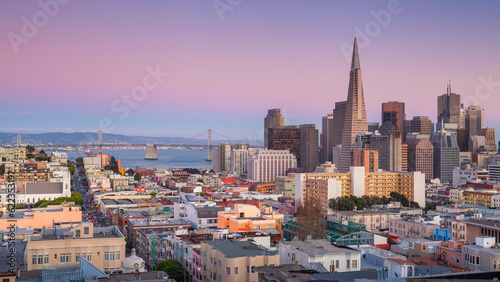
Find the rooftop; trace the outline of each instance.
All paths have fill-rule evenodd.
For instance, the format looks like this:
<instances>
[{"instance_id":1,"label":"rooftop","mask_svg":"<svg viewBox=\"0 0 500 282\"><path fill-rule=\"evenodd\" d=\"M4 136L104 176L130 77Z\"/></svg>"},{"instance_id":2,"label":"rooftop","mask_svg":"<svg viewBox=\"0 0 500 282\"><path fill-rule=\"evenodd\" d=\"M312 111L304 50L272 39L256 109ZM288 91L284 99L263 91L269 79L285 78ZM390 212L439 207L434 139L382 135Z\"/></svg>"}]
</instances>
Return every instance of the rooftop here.
<instances>
[{"instance_id":1,"label":"rooftop","mask_svg":"<svg viewBox=\"0 0 500 282\"><path fill-rule=\"evenodd\" d=\"M311 240L307 242L301 241L289 241L284 244L290 245L307 254L311 256L319 256L327 254L348 253L357 253L358 251L353 250L349 248L336 246L324 239L319 239L315 240Z\"/></svg>"},{"instance_id":2,"label":"rooftop","mask_svg":"<svg viewBox=\"0 0 500 282\"><path fill-rule=\"evenodd\" d=\"M35 183L26 183L25 194L59 194L63 193L63 183L61 182L37 182Z\"/></svg>"},{"instance_id":3,"label":"rooftop","mask_svg":"<svg viewBox=\"0 0 500 282\"><path fill-rule=\"evenodd\" d=\"M228 258L248 257L263 256L274 256L279 253L270 251L253 243L249 241L237 241L235 242L231 240L215 240L213 241L206 241L202 243L208 245L224 254Z\"/></svg>"}]
</instances>

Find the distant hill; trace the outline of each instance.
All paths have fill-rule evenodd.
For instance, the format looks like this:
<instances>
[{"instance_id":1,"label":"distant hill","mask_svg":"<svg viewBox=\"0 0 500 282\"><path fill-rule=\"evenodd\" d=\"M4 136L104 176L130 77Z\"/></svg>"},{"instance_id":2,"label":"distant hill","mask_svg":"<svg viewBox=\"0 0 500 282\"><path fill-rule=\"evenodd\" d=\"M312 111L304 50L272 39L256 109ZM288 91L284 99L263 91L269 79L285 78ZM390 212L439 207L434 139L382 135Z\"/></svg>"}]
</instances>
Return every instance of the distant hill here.
<instances>
[{"instance_id":1,"label":"distant hill","mask_svg":"<svg viewBox=\"0 0 500 282\"><path fill-rule=\"evenodd\" d=\"M36 134L30 133L21 135L21 143L24 145L64 145L93 144L97 144L98 134L93 132L76 132L72 133L55 132L43 133ZM136 136L131 136L116 134L103 133L103 144L110 144L126 143L131 144L146 144L150 143L157 144L185 144L196 145L207 144L207 139L195 139L180 137L158 137ZM6 133L0 132L0 146L15 146L17 143L17 133ZM239 143L231 140L214 140L212 144L229 143ZM259 145L255 140L251 145Z\"/></svg>"}]
</instances>

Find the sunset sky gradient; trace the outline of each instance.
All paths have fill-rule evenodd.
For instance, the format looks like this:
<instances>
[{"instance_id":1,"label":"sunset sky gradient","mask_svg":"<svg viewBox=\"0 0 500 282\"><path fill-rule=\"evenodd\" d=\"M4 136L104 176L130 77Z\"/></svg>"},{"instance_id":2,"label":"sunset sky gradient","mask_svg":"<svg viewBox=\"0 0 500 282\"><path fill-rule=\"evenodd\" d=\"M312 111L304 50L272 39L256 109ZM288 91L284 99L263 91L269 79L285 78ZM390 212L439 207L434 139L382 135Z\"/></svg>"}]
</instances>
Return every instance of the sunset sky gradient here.
<instances>
[{"instance_id":1,"label":"sunset sky gradient","mask_svg":"<svg viewBox=\"0 0 500 282\"><path fill-rule=\"evenodd\" d=\"M346 100L350 62L342 47L351 46L354 37L358 36L368 121L380 121L381 103L389 101L405 101L407 120L417 115L426 115L436 122L437 96L445 93L448 80L452 81L452 91L462 95L462 101L474 101L476 87L489 77L496 83L481 89L480 105L485 107L486 125L500 130L500 1L400 1L397 14L393 13L379 30L372 30L368 41L355 31L373 27L377 21L374 15L383 10L388 11L388 1L286 1L244 0L220 17L211 1L73 1L59 6L59 11L25 44L20 44L17 54L9 41L9 32L22 36L23 16L31 21L35 13L43 10L37 1L4 1L0 5L0 91L2 99L0 132L52 132L97 131L101 120L110 119L114 127L111 133L135 135L192 137L210 128L232 138L244 140L262 139L263 119L269 108L281 108L287 124L321 123L321 117L332 111L335 102ZM142 83L148 66L159 68L170 75L152 91L123 119L111 109L112 102Z\"/></svg>"}]
</instances>

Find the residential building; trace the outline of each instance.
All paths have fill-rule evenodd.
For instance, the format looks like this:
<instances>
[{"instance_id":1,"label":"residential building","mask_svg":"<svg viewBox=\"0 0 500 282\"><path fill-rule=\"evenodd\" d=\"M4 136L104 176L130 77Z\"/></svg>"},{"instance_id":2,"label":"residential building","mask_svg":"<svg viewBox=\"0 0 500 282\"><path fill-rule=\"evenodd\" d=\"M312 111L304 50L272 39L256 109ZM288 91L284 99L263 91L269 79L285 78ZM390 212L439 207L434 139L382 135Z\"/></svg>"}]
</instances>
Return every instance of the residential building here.
<instances>
[{"instance_id":1,"label":"residential building","mask_svg":"<svg viewBox=\"0 0 500 282\"><path fill-rule=\"evenodd\" d=\"M408 148L408 171L419 171L425 174L426 181L429 181L433 179L433 173L434 167L433 163L434 155L434 148L430 141L428 140L429 136L428 135L412 134L413 135L408 135L406 140Z\"/></svg>"},{"instance_id":2,"label":"residential building","mask_svg":"<svg viewBox=\"0 0 500 282\"><path fill-rule=\"evenodd\" d=\"M248 178L254 181L260 182L271 181L275 181L277 176L285 176L287 171L291 168L297 167L297 160L295 156L287 150L274 150L260 149L253 156L249 157L248 170Z\"/></svg>"},{"instance_id":3,"label":"residential building","mask_svg":"<svg viewBox=\"0 0 500 282\"><path fill-rule=\"evenodd\" d=\"M212 152L212 169L216 172L231 172L231 153L234 148L235 147L231 144L225 143L224 144L220 144L217 149L213 149Z\"/></svg>"},{"instance_id":4,"label":"residential building","mask_svg":"<svg viewBox=\"0 0 500 282\"><path fill-rule=\"evenodd\" d=\"M275 194L276 184L276 182L274 181L270 181L268 182L255 182L251 183L249 187L249 191L253 191L264 194Z\"/></svg>"},{"instance_id":5,"label":"residential building","mask_svg":"<svg viewBox=\"0 0 500 282\"><path fill-rule=\"evenodd\" d=\"M400 214L397 212L392 212L380 210L362 210L360 211L337 211L334 213L328 215L328 220L337 221L347 220L348 221L358 223L366 226L366 231L376 232L390 228L389 227L388 220L394 218L400 218Z\"/></svg>"},{"instance_id":6,"label":"residential building","mask_svg":"<svg viewBox=\"0 0 500 282\"><path fill-rule=\"evenodd\" d=\"M318 240L298 241L287 241L279 244L279 248L280 264L289 264L298 263L300 265L304 265L311 266L315 264L320 264L327 272L338 272L359 271L361 268L361 252L345 247L336 246L324 239L316 239ZM314 266L314 268L318 268L318 266Z\"/></svg>"},{"instance_id":7,"label":"residential building","mask_svg":"<svg viewBox=\"0 0 500 282\"><path fill-rule=\"evenodd\" d=\"M282 213L273 212L271 207L263 207L260 209L255 206L238 204L234 206L234 209L228 209L218 212L218 223L217 228L227 228L229 232L250 231L261 231L266 234L270 233L274 230L281 231L281 225L284 221L284 217Z\"/></svg>"},{"instance_id":8,"label":"residential building","mask_svg":"<svg viewBox=\"0 0 500 282\"><path fill-rule=\"evenodd\" d=\"M213 280L222 282L227 281L258 281L258 275L255 270L255 267L267 265L274 266L280 264L280 258L277 252L268 250L264 247L255 244L250 241L222 240L214 240L212 241L205 241L201 243L201 273L204 281L209 281Z\"/></svg>"},{"instance_id":9,"label":"residential building","mask_svg":"<svg viewBox=\"0 0 500 282\"><path fill-rule=\"evenodd\" d=\"M437 259L446 263L451 266L462 268L462 258L463 258L462 254L461 249L464 244L460 242L452 241L446 241L448 242L443 242L438 246L436 246L436 250L435 254Z\"/></svg>"},{"instance_id":10,"label":"residential building","mask_svg":"<svg viewBox=\"0 0 500 282\"><path fill-rule=\"evenodd\" d=\"M276 181L275 188L276 194L282 194L284 198L285 197L295 198L295 177L293 176L278 176L277 178L276 176Z\"/></svg>"},{"instance_id":11,"label":"residential building","mask_svg":"<svg viewBox=\"0 0 500 282\"><path fill-rule=\"evenodd\" d=\"M24 255L24 259L28 271L35 270L40 270L45 267L62 266L66 265L71 266L78 262L82 256L102 271L109 272L120 271L122 262L125 258L125 238L116 227L94 227L92 223L83 223L71 228L50 228L42 229L40 235L31 236L27 244Z\"/></svg>"},{"instance_id":12,"label":"residential building","mask_svg":"<svg viewBox=\"0 0 500 282\"><path fill-rule=\"evenodd\" d=\"M406 238L433 238L434 229L440 228L440 217L437 215L430 217L426 217L418 216L406 218L395 218L389 219L389 232L395 236Z\"/></svg>"},{"instance_id":13,"label":"residential building","mask_svg":"<svg viewBox=\"0 0 500 282\"><path fill-rule=\"evenodd\" d=\"M490 236L479 236L475 238L475 245L471 244L462 246L461 250L463 258L462 263L462 268L478 271L483 271L487 272L498 271L500 270L500 250L498 247L498 241L495 241L495 238Z\"/></svg>"},{"instance_id":14,"label":"residential building","mask_svg":"<svg viewBox=\"0 0 500 282\"><path fill-rule=\"evenodd\" d=\"M255 148L251 148L246 144L236 144L233 150L231 150L230 155L230 171L235 173L242 174L246 174L248 171L248 160L249 156L252 156L258 150Z\"/></svg>"},{"instance_id":15,"label":"residential building","mask_svg":"<svg viewBox=\"0 0 500 282\"><path fill-rule=\"evenodd\" d=\"M350 173L328 173L322 174L314 173L304 174L306 173L295 174L295 201L296 207L306 200L315 202L319 205L325 214L333 212L328 207L328 199L344 196L354 195L359 197L365 195L383 197L390 197L390 192L397 192L406 196L410 201L414 201L423 207L425 204L425 176L419 172L365 172L364 167L351 167Z\"/></svg>"}]
</instances>

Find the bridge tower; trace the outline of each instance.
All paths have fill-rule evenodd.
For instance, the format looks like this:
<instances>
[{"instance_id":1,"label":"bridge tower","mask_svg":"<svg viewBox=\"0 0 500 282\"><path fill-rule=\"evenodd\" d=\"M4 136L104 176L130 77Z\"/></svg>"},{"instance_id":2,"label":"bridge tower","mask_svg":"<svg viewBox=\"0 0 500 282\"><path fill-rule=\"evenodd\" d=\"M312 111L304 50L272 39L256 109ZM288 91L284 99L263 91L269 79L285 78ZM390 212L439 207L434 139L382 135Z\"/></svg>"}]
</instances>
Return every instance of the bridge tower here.
<instances>
[{"instance_id":1,"label":"bridge tower","mask_svg":"<svg viewBox=\"0 0 500 282\"><path fill-rule=\"evenodd\" d=\"M212 161L212 150L211 152L212 146L212 129L209 129L208 132L208 152L206 161Z\"/></svg>"},{"instance_id":2,"label":"bridge tower","mask_svg":"<svg viewBox=\"0 0 500 282\"><path fill-rule=\"evenodd\" d=\"M98 140L99 154L102 154L102 132L100 129L98 132Z\"/></svg>"}]
</instances>

